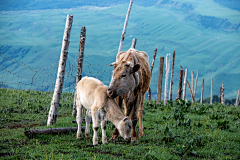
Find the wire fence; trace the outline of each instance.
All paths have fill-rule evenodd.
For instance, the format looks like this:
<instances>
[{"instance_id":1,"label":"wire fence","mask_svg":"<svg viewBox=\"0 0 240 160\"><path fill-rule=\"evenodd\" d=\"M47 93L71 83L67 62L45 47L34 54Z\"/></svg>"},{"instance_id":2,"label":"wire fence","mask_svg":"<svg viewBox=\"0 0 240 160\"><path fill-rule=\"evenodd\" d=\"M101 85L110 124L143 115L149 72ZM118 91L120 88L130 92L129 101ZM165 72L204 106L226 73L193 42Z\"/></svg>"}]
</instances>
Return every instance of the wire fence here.
<instances>
[{"instance_id":1,"label":"wire fence","mask_svg":"<svg viewBox=\"0 0 240 160\"><path fill-rule=\"evenodd\" d=\"M1 104L0 113L3 113L0 118L3 122L9 119L7 115L9 114L18 113L14 116L18 116L22 123L23 119L25 119L25 121L34 120L46 125L47 116L50 107L56 80L58 67L58 62L53 63L51 66L46 66L38 68L34 68L21 61L6 55L0 53L0 98ZM76 53L74 58L68 58L66 65L65 75L62 95L58 112L58 117L67 112L71 113L73 104L74 90L76 83L76 78L78 57L78 53ZM94 57L88 56L84 56L83 67L83 76L91 76L103 81L104 84L108 86L111 80L112 72L112 68L107 64L92 64L90 60ZM158 69L155 69L152 75L151 82L151 97L156 100L157 96L158 80ZM173 99L177 97L179 78L179 71L175 71L174 75L172 91ZM205 82L204 93L204 97L210 97L211 85ZM198 86L196 94L196 99L200 99L202 80L198 79ZM213 86L213 95L217 95L220 91L219 87ZM190 100L190 93L187 86L187 99ZM162 100L163 98L164 89L162 89L161 98ZM190 74L188 74L188 80L190 83ZM147 99L148 92L144 97ZM163 76L163 87L165 82ZM165 76L165 70L163 74ZM158 66L153 67L158 68ZM35 114L28 114L33 113Z\"/></svg>"}]
</instances>

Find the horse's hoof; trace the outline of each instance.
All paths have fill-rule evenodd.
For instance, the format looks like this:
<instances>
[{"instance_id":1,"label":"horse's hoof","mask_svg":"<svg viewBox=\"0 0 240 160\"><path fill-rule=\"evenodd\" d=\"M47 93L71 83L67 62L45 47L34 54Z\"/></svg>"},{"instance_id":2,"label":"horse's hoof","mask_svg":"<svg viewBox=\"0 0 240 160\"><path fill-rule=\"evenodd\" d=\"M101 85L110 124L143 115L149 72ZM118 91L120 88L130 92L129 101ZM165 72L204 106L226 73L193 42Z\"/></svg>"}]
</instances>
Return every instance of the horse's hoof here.
<instances>
[{"instance_id":1,"label":"horse's hoof","mask_svg":"<svg viewBox=\"0 0 240 160\"><path fill-rule=\"evenodd\" d=\"M116 138L111 137L110 140L111 141L118 141L118 137Z\"/></svg>"},{"instance_id":2,"label":"horse's hoof","mask_svg":"<svg viewBox=\"0 0 240 160\"><path fill-rule=\"evenodd\" d=\"M135 140L131 140L131 144L134 144L136 141Z\"/></svg>"},{"instance_id":3,"label":"horse's hoof","mask_svg":"<svg viewBox=\"0 0 240 160\"><path fill-rule=\"evenodd\" d=\"M131 139L131 143L135 143L137 141L137 137L132 137Z\"/></svg>"},{"instance_id":4,"label":"horse's hoof","mask_svg":"<svg viewBox=\"0 0 240 160\"><path fill-rule=\"evenodd\" d=\"M139 137L141 137L145 136L144 132L139 132Z\"/></svg>"},{"instance_id":5,"label":"horse's hoof","mask_svg":"<svg viewBox=\"0 0 240 160\"><path fill-rule=\"evenodd\" d=\"M94 146L95 147L99 145L97 144L96 144L92 146Z\"/></svg>"}]
</instances>

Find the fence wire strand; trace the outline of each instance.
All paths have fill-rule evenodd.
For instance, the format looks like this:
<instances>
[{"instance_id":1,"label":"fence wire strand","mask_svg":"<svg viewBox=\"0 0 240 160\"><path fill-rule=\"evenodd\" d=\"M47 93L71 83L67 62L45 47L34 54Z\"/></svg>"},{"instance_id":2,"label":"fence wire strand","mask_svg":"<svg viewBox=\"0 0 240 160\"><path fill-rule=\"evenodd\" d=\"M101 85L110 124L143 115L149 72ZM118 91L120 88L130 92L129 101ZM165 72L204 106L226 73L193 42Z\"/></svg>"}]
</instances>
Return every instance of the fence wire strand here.
<instances>
[{"instance_id":1,"label":"fence wire strand","mask_svg":"<svg viewBox=\"0 0 240 160\"><path fill-rule=\"evenodd\" d=\"M45 125L46 123L48 112L50 107L56 80L58 67L58 62L54 62L53 65L34 68L21 61L6 55L0 53L0 98L1 104L0 113L2 113L0 119L7 122L6 115L17 113L16 116L20 118L26 117L19 121L32 121L34 120L40 122ZM69 56L66 64L63 92L61 99L58 116L67 112L71 112L76 82L76 78L78 59L78 53L76 53L73 59ZM83 67L83 76L87 76L94 77L102 81L106 85L108 86L111 80L112 74L112 68L109 67L109 64L91 64L91 56L84 56ZM152 75L150 87L151 87L152 99L157 99L158 77L158 70L156 70ZM174 100L177 96L179 76L178 71L174 71L172 94ZM210 97L211 87L210 83L204 87L204 97ZM199 78L195 99L200 99L201 91L201 81ZM213 95L218 95L219 91L219 87L213 86ZM37 119L35 114L26 114L29 112L33 112L37 114L41 114L41 118ZM190 99L190 93L187 88L187 95L189 101ZM188 77L188 81L190 81L190 74ZM165 77L165 70L162 76ZM163 99L163 89L161 98ZM72 102L70 105L66 102ZM163 85L164 83L164 77L163 79ZM158 66L153 67L158 68Z\"/></svg>"}]
</instances>

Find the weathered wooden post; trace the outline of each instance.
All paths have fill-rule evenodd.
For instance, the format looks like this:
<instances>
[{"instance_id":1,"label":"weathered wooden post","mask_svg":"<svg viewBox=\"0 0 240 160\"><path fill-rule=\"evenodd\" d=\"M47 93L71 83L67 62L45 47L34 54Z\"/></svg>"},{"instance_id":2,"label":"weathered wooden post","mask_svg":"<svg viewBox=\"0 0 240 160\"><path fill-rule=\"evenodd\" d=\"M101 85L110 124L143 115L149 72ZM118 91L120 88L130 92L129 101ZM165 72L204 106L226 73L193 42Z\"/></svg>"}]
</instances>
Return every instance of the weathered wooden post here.
<instances>
[{"instance_id":1,"label":"weathered wooden post","mask_svg":"<svg viewBox=\"0 0 240 160\"><path fill-rule=\"evenodd\" d=\"M48 117L47 126L48 126L55 123L57 119L57 114L60 100L62 92L63 85L64 81L65 71L66 62L68 54L68 50L70 41L70 34L72 26L73 18L73 16L71 15L67 15L66 23L65 28L62 44L62 46L60 58L59 62L58 71L55 87L54 92Z\"/></svg>"},{"instance_id":2,"label":"weathered wooden post","mask_svg":"<svg viewBox=\"0 0 240 160\"><path fill-rule=\"evenodd\" d=\"M81 80L82 76L82 72L84 53L85 42L86 36L86 29L84 25L81 29L80 42L79 49L78 64L76 79L76 84L77 86L77 83ZM76 91L76 87L75 88L74 100L73 105L72 116L75 116L76 114L76 96L77 98L76 94L77 93ZM84 106L83 109L83 115L85 111L85 110Z\"/></svg>"},{"instance_id":3,"label":"weathered wooden post","mask_svg":"<svg viewBox=\"0 0 240 160\"><path fill-rule=\"evenodd\" d=\"M210 104L212 104L212 96L213 84L213 78L211 78L211 91L210 100Z\"/></svg>"},{"instance_id":4,"label":"weathered wooden post","mask_svg":"<svg viewBox=\"0 0 240 160\"><path fill-rule=\"evenodd\" d=\"M168 81L170 69L170 57L171 57L170 53L166 55L166 67L165 71L166 69L165 80L165 84L164 99L164 105L168 104L167 103L168 97L167 99L168 93L167 95L168 88L167 90L168 86Z\"/></svg>"},{"instance_id":5,"label":"weathered wooden post","mask_svg":"<svg viewBox=\"0 0 240 160\"><path fill-rule=\"evenodd\" d=\"M195 100L195 95L197 87L197 83L199 71L197 71L196 79L195 83L194 94L193 92L194 102Z\"/></svg>"},{"instance_id":6,"label":"weathered wooden post","mask_svg":"<svg viewBox=\"0 0 240 160\"><path fill-rule=\"evenodd\" d=\"M127 26L130 13L133 1L134 0L130 0L129 8L128 9L125 20L124 27L123 29L121 38L119 46L118 52L119 54L122 50L122 48L125 36Z\"/></svg>"},{"instance_id":7,"label":"weathered wooden post","mask_svg":"<svg viewBox=\"0 0 240 160\"><path fill-rule=\"evenodd\" d=\"M157 99L156 103L159 104L160 104L161 100L161 96L162 84L163 70L164 61L164 57L160 57L159 69L158 80L158 86L157 95Z\"/></svg>"},{"instance_id":8,"label":"weathered wooden post","mask_svg":"<svg viewBox=\"0 0 240 160\"><path fill-rule=\"evenodd\" d=\"M221 99L222 91L222 87L220 87L220 92L219 103L223 102L222 101Z\"/></svg>"},{"instance_id":9,"label":"weathered wooden post","mask_svg":"<svg viewBox=\"0 0 240 160\"><path fill-rule=\"evenodd\" d=\"M124 40L127 26L129 17L130 15L131 8L132 6L133 0L130 0L129 6L126 16L123 29L122 32L122 33L121 37L118 51L117 56L118 54L119 53L123 50L122 49ZM115 98L115 100L119 106L119 100L120 102L119 96Z\"/></svg>"},{"instance_id":10,"label":"weathered wooden post","mask_svg":"<svg viewBox=\"0 0 240 160\"><path fill-rule=\"evenodd\" d=\"M179 85L178 94L176 100L181 99L182 89L182 81L183 69L181 69L180 72L179 81Z\"/></svg>"},{"instance_id":11,"label":"weathered wooden post","mask_svg":"<svg viewBox=\"0 0 240 160\"><path fill-rule=\"evenodd\" d=\"M224 106L225 105L224 92L224 81L222 82L221 91L221 102Z\"/></svg>"},{"instance_id":12,"label":"weathered wooden post","mask_svg":"<svg viewBox=\"0 0 240 160\"><path fill-rule=\"evenodd\" d=\"M194 71L191 71L191 90L194 96ZM193 98L191 99L192 103L194 103L194 99Z\"/></svg>"},{"instance_id":13,"label":"weathered wooden post","mask_svg":"<svg viewBox=\"0 0 240 160\"><path fill-rule=\"evenodd\" d=\"M203 77L202 85L201 98L200 102L202 105L203 100L203 96L204 88L204 79Z\"/></svg>"},{"instance_id":14,"label":"weathered wooden post","mask_svg":"<svg viewBox=\"0 0 240 160\"><path fill-rule=\"evenodd\" d=\"M174 71L175 57L175 50L173 50L173 58L172 65L171 78L170 86L169 93L169 100L172 100L172 89L173 81Z\"/></svg>"},{"instance_id":15,"label":"weathered wooden post","mask_svg":"<svg viewBox=\"0 0 240 160\"><path fill-rule=\"evenodd\" d=\"M239 94L240 90L239 89L237 95L235 105L236 106L240 105L239 104L239 99L238 101L239 97Z\"/></svg>"},{"instance_id":16,"label":"weathered wooden post","mask_svg":"<svg viewBox=\"0 0 240 160\"><path fill-rule=\"evenodd\" d=\"M132 43L131 49L132 48L134 48L134 50L136 45L137 39L133 38Z\"/></svg>"},{"instance_id":17,"label":"weathered wooden post","mask_svg":"<svg viewBox=\"0 0 240 160\"><path fill-rule=\"evenodd\" d=\"M157 48L156 47L154 54L152 63L151 68L150 72L151 70L151 75L152 77L152 72L155 60L157 52ZM148 95L149 103L150 105L151 95L151 90L149 86Z\"/></svg>"},{"instance_id":18,"label":"weathered wooden post","mask_svg":"<svg viewBox=\"0 0 240 160\"><path fill-rule=\"evenodd\" d=\"M188 87L190 91L191 97L194 101L194 97L192 92L190 86L189 82L187 80ZM180 67L183 71L183 68L180 64ZM184 70L183 73L185 76Z\"/></svg>"},{"instance_id":19,"label":"weathered wooden post","mask_svg":"<svg viewBox=\"0 0 240 160\"><path fill-rule=\"evenodd\" d=\"M185 100L186 98L186 83L187 79L188 69L185 69L184 83L183 88L183 98L181 99Z\"/></svg>"}]
</instances>

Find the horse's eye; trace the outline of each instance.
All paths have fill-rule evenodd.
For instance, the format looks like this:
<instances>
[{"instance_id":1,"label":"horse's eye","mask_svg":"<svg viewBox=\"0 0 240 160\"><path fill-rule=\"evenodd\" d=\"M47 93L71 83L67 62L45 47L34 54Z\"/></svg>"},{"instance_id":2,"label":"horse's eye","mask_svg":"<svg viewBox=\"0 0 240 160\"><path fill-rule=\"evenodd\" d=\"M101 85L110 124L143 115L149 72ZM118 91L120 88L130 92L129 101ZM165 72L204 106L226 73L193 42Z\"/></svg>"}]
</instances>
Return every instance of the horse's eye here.
<instances>
[{"instance_id":1,"label":"horse's eye","mask_svg":"<svg viewBox=\"0 0 240 160\"><path fill-rule=\"evenodd\" d=\"M126 77L126 75L121 75L121 79L123 77Z\"/></svg>"}]
</instances>

